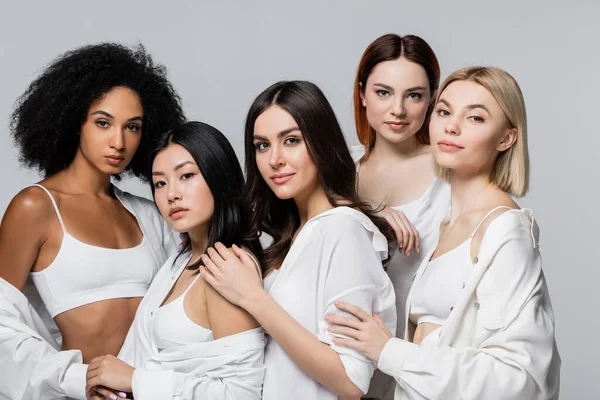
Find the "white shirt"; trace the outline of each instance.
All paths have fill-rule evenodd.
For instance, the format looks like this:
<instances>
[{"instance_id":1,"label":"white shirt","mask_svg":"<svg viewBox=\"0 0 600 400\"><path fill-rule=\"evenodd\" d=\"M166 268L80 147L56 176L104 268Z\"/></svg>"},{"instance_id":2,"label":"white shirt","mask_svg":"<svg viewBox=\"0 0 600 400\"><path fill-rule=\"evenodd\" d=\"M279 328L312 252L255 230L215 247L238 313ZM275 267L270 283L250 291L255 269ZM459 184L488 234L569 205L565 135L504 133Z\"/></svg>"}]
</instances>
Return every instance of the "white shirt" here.
<instances>
[{"instance_id":1,"label":"white shirt","mask_svg":"<svg viewBox=\"0 0 600 400\"><path fill-rule=\"evenodd\" d=\"M559 387L560 359L555 340L554 316L541 264L541 257L538 249L539 229L530 209L508 211L494 219L486 230L472 272L465 281L461 295L442 327L429 334L420 346L409 341L414 333L415 325L408 321L405 340L393 338L388 341L380 356L378 367L396 379L395 399L558 399ZM428 264L432 249L418 271L415 282L421 278ZM407 315L410 310L410 293L407 303Z\"/></svg>"},{"instance_id":2,"label":"white shirt","mask_svg":"<svg viewBox=\"0 0 600 400\"><path fill-rule=\"evenodd\" d=\"M136 400L163 400L167 399L182 400L201 399L228 400L239 399L260 400L264 373L263 357L266 340L262 327L214 340L204 334L198 336L198 343L188 342L162 349L158 349L155 325L157 311L171 290L190 258L189 254L184 254L174 262L175 256L168 259L160 270L141 303L138 309L131 329L118 357L136 368L132 382L133 394ZM179 328L197 331L197 327L187 325Z\"/></svg>"},{"instance_id":3,"label":"white shirt","mask_svg":"<svg viewBox=\"0 0 600 400\"><path fill-rule=\"evenodd\" d=\"M409 256L405 256L403 252L398 250L397 242L392 242L390 250L390 259L386 265L387 272L393 284L395 292L397 316L396 337L403 337L405 330L405 321L406 299L412 283L414 275L426 255L437 244L440 226L450 207L450 185L437 177L421 196L417 199L408 203L389 207L395 210L403 212L407 218L415 227L419 234L420 246L420 252L412 251ZM393 398L394 380L377 370L374 375L368 397L390 400ZM360 166L360 159L365 155L364 146L351 146L352 156L356 164L357 174Z\"/></svg>"},{"instance_id":4,"label":"white shirt","mask_svg":"<svg viewBox=\"0 0 600 400\"><path fill-rule=\"evenodd\" d=\"M0 278L0 360L2 360L0 384L0 398L38 400L66 398L86 399L85 389L87 365L83 363L80 350L61 351L62 337L54 321L50 316L31 280L28 281L22 293L7 282ZM161 217L152 201L121 191L115 187L115 194L127 210L135 216L155 258L158 265L162 265L169 255L175 251L176 239L173 232Z\"/></svg>"},{"instance_id":5,"label":"white shirt","mask_svg":"<svg viewBox=\"0 0 600 400\"><path fill-rule=\"evenodd\" d=\"M332 335L326 331L329 326L324 319L325 314L341 314L332 302L341 300L358 306L367 312L379 315L385 325L393 332L396 325L395 297L390 279L384 272L381 261L387 254L387 240L369 218L360 212L347 207L336 207L309 220L298 234L279 270L271 273L265 280L265 287L274 299L305 328L316 335L320 341L329 345L338 353L350 380L365 393L376 365L358 352L332 344ZM265 353L265 363L266 369L263 393L264 400L296 399L327 400L337 399L337 395L304 373L273 339L269 338Z\"/></svg>"}]
</instances>

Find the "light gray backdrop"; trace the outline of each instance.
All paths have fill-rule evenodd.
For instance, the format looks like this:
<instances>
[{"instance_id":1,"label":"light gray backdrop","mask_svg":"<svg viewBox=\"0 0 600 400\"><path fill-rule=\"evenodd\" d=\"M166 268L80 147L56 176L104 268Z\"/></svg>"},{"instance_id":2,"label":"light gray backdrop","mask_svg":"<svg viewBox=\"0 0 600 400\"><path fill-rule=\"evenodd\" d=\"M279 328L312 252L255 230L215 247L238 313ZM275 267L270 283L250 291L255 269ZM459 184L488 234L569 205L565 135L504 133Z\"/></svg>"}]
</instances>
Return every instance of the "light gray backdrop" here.
<instances>
[{"instance_id":1,"label":"light gray backdrop","mask_svg":"<svg viewBox=\"0 0 600 400\"><path fill-rule=\"evenodd\" d=\"M561 399L596 399L600 390L599 344L600 245L598 231L599 139L597 123L600 85L599 2L592 0L560 2L542 1L355 1L261 1L165 2L104 0L99 2L65 1L20 2L0 0L0 166L3 179L0 191L0 216L15 193L40 177L19 167L7 128L13 102L48 62L60 53L77 46L100 41L142 42L156 59L168 67L170 78L182 97L187 117L211 123L227 135L239 157L243 157L243 122L250 103L260 91L280 79L309 79L320 85L332 103L350 144L356 144L351 98L354 75L362 51L374 39L387 32L420 35L430 43L440 59L443 78L457 68L471 64L494 65L513 73L523 89L528 109L531 168L531 191L519 204L533 208L541 227L541 252L556 315L558 345L563 359ZM135 181L126 181L122 186L133 192L146 195L150 192Z\"/></svg>"}]
</instances>

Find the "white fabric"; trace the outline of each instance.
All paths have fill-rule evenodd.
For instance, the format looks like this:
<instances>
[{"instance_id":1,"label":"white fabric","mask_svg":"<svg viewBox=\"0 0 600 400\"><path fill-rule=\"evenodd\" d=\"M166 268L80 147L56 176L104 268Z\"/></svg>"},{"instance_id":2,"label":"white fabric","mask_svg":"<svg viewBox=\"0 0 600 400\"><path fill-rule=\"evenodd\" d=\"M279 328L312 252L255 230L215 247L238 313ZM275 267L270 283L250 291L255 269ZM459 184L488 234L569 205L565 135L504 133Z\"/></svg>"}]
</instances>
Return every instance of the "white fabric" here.
<instances>
[{"instance_id":1,"label":"white fabric","mask_svg":"<svg viewBox=\"0 0 600 400\"><path fill-rule=\"evenodd\" d=\"M33 284L29 279L22 293L5 281L0 279L1 296L0 301L0 363L2 370L0 381L0 399L18 399L37 400L65 398L85 399L85 377L87 366L82 363L81 354L79 350L60 351L62 339L59 331L40 298ZM125 208L135 216L146 239L150 245L156 264L160 266L176 249L176 239L172 231L158 213L154 204L150 201L121 191L115 187L115 193Z\"/></svg>"},{"instance_id":2,"label":"white fabric","mask_svg":"<svg viewBox=\"0 0 600 400\"><path fill-rule=\"evenodd\" d=\"M554 336L554 317L538 251L539 229L530 209L507 211L492 221L485 232L473 271L465 282L465 287L444 325L427 336L425 342L419 346L409 341L414 333L415 325L409 322L405 340L394 338L389 340L380 356L378 367L396 379L395 399L558 399L559 387L560 360ZM428 264L424 261L417 274L417 283ZM408 295L407 314L410 310L411 293Z\"/></svg>"},{"instance_id":3,"label":"white fabric","mask_svg":"<svg viewBox=\"0 0 600 400\"><path fill-rule=\"evenodd\" d=\"M189 260L189 256L185 255L175 261L175 256L168 259L158 273L154 281L139 307L131 330L118 357L136 368L133 377L132 387L135 400L158 400L173 399L177 400L202 399L228 400L239 399L260 399L264 372L264 348L266 341L262 327L215 340L207 341L208 337L200 334L195 344L174 345L161 350L157 347L154 327L156 312L170 291Z\"/></svg>"},{"instance_id":4,"label":"white fabric","mask_svg":"<svg viewBox=\"0 0 600 400\"><path fill-rule=\"evenodd\" d=\"M429 262L428 266L419 280L413 286L411 293L411 300L410 321L418 325L422 323L431 323L439 325L443 325L461 295L463 284L474 268L469 253L471 240L469 239L450 251Z\"/></svg>"},{"instance_id":5,"label":"white fabric","mask_svg":"<svg viewBox=\"0 0 600 400\"><path fill-rule=\"evenodd\" d=\"M398 250L397 242L392 242L390 250L390 259L386 265L386 269L395 289L397 318L396 337L403 337L405 330L405 321L406 299L413 281L414 275L425 257L436 245L438 240L440 224L446 216L450 207L450 185L437 177L421 196L417 199L408 203L391 207L392 209L403 212L407 218L415 227L419 234L420 246L420 252L412 251L409 256L405 256L403 252ZM371 397L376 399L389 400L393 399L395 383L393 379L377 370L374 374L367 397ZM361 145L350 148L358 172L360 164L360 159L365 155L364 147Z\"/></svg>"},{"instance_id":6,"label":"white fabric","mask_svg":"<svg viewBox=\"0 0 600 400\"><path fill-rule=\"evenodd\" d=\"M65 227L58 207L51 193L40 184L35 185L45 191L51 200L63 230L63 238L58 252L55 258L49 266L40 272L30 272L30 276L52 318L65 311L98 301L115 298L134 297L143 297L160 266L156 262L149 243L144 235L141 242L134 247L123 249L112 249L89 245L78 240L69 234Z\"/></svg>"},{"instance_id":7,"label":"white fabric","mask_svg":"<svg viewBox=\"0 0 600 400\"><path fill-rule=\"evenodd\" d=\"M269 294L293 317L305 328L316 335L319 340L331 346L339 355L349 379L365 393L375 367L373 363L356 351L334 345L331 334L327 332L329 324L324 321L325 314L340 314L333 301L341 300L358 306L369 313L377 314L391 331L395 331L396 321L395 298L390 278L384 272L381 262L387 256L387 241L370 219L356 210L346 207L336 207L309 220L298 234L278 272L267 277L265 284L269 287ZM337 399L337 395L305 374L273 339L269 338L265 354L266 371L263 394L265 400L293 399L330 400Z\"/></svg>"}]
</instances>

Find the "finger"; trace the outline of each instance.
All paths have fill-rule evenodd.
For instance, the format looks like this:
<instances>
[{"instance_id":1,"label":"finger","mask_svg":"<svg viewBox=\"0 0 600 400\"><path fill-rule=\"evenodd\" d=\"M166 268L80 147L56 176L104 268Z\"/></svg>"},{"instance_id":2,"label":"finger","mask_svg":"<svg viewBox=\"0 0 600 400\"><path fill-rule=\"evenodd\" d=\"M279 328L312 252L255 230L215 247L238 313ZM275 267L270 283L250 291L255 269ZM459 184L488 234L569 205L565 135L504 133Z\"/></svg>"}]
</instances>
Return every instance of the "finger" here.
<instances>
[{"instance_id":1,"label":"finger","mask_svg":"<svg viewBox=\"0 0 600 400\"><path fill-rule=\"evenodd\" d=\"M92 370L88 369L86 375L86 380L89 380L97 376L98 376L99 372L99 368L97 368Z\"/></svg>"},{"instance_id":2,"label":"finger","mask_svg":"<svg viewBox=\"0 0 600 400\"><path fill-rule=\"evenodd\" d=\"M339 335L344 335L344 336L352 338L356 340L361 336L360 334L361 332L351 328L339 326L332 326L327 329L328 333Z\"/></svg>"},{"instance_id":3,"label":"finger","mask_svg":"<svg viewBox=\"0 0 600 400\"><path fill-rule=\"evenodd\" d=\"M219 242L217 242L214 247L222 258L224 259L222 260L226 260L230 258L235 257L235 254L229 249L226 246Z\"/></svg>"},{"instance_id":4,"label":"finger","mask_svg":"<svg viewBox=\"0 0 600 400\"><path fill-rule=\"evenodd\" d=\"M115 400L119 399L119 396L115 393L105 388L105 387L100 386L95 388L95 391L103 396L108 399Z\"/></svg>"},{"instance_id":5,"label":"finger","mask_svg":"<svg viewBox=\"0 0 600 400\"><path fill-rule=\"evenodd\" d=\"M221 256L214 248L211 247L207 249L206 253L214 263L216 265L221 268L224 264L224 260Z\"/></svg>"},{"instance_id":6,"label":"finger","mask_svg":"<svg viewBox=\"0 0 600 400\"><path fill-rule=\"evenodd\" d=\"M385 218L388 222L390 226L393 230L395 234L397 243L399 248L402 249L403 245L403 234L399 224L398 223L393 215L394 214L390 214L385 216Z\"/></svg>"},{"instance_id":7,"label":"finger","mask_svg":"<svg viewBox=\"0 0 600 400\"><path fill-rule=\"evenodd\" d=\"M210 285L214 288L216 289L217 282L216 280L209 270L205 267L200 267L201 274L204 280Z\"/></svg>"},{"instance_id":8,"label":"finger","mask_svg":"<svg viewBox=\"0 0 600 400\"><path fill-rule=\"evenodd\" d=\"M260 275L259 268L260 270L260 266L258 263L247 251L243 250L241 250L241 254L239 257L240 261L241 261L246 265L250 266L251 267Z\"/></svg>"},{"instance_id":9,"label":"finger","mask_svg":"<svg viewBox=\"0 0 600 400\"><path fill-rule=\"evenodd\" d=\"M367 313L359 307L350 304L342 301L339 301L334 303L337 308L343 311L345 311L355 316L361 321L366 321L370 319L371 315Z\"/></svg>"},{"instance_id":10,"label":"finger","mask_svg":"<svg viewBox=\"0 0 600 400\"><path fill-rule=\"evenodd\" d=\"M403 249L406 255L409 251L410 253L411 240L411 236L407 227L402 219L399 214L394 214L394 218L395 218L399 226L403 236L403 245L404 245Z\"/></svg>"},{"instance_id":11,"label":"finger","mask_svg":"<svg viewBox=\"0 0 600 400\"><path fill-rule=\"evenodd\" d=\"M408 248L408 251L413 250L417 251L418 245L418 236L419 236L418 232L414 226L410 221L404 214L400 214L399 217L402 221L404 225L408 230L410 237L411 244Z\"/></svg>"},{"instance_id":12,"label":"finger","mask_svg":"<svg viewBox=\"0 0 600 400\"><path fill-rule=\"evenodd\" d=\"M360 321L354 317L350 317L339 315L327 315L325 319L329 324L348 327L355 329L360 329L361 325L361 321Z\"/></svg>"},{"instance_id":13,"label":"finger","mask_svg":"<svg viewBox=\"0 0 600 400\"><path fill-rule=\"evenodd\" d=\"M235 255L239 258L241 258L242 254L246 252L235 244L232 245L232 250Z\"/></svg>"},{"instance_id":14,"label":"finger","mask_svg":"<svg viewBox=\"0 0 600 400\"><path fill-rule=\"evenodd\" d=\"M206 255L202 255L201 257L204 264L206 270L210 271L210 272L213 277L220 276L221 276L221 272L217 265L213 262L211 258Z\"/></svg>"},{"instance_id":15,"label":"finger","mask_svg":"<svg viewBox=\"0 0 600 400\"><path fill-rule=\"evenodd\" d=\"M356 350L360 352L363 347L361 344L361 342L354 339L350 339L334 337L335 338L332 338L333 343L339 346L342 346L350 348Z\"/></svg>"}]
</instances>

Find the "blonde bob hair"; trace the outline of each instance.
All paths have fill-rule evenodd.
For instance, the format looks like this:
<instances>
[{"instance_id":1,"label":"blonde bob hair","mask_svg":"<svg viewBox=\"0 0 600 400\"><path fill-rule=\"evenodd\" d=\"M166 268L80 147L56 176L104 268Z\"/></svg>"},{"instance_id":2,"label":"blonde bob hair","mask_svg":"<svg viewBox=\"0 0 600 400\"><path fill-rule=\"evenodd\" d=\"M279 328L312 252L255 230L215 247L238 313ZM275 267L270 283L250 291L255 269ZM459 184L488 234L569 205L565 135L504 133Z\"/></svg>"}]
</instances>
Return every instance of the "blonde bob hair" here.
<instances>
[{"instance_id":1,"label":"blonde bob hair","mask_svg":"<svg viewBox=\"0 0 600 400\"><path fill-rule=\"evenodd\" d=\"M443 82L438 93L437 102L446 88L455 81L469 81L477 83L489 91L498 103L512 128L516 129L517 135L515 142L508 150L500 152L494 164L490 177L490 182L495 183L503 191L513 196L519 197L525 195L528 189L529 181L529 162L527 140L526 110L523 95L517 82L510 74L500 69L492 67L471 66L463 68L453 73ZM450 170L435 163L436 174L445 181L450 181Z\"/></svg>"}]
</instances>

